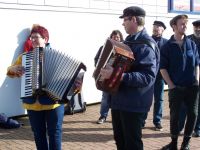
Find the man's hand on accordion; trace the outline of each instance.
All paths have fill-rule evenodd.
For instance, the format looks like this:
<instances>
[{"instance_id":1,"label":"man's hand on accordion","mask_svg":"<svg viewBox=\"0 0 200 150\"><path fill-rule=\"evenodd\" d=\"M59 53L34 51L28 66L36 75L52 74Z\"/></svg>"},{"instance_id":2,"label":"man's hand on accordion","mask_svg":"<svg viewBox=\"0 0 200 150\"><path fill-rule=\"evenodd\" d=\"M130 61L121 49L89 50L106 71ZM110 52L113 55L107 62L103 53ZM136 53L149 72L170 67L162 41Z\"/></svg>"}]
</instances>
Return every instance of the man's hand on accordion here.
<instances>
[{"instance_id":1,"label":"man's hand on accordion","mask_svg":"<svg viewBox=\"0 0 200 150\"><path fill-rule=\"evenodd\" d=\"M15 65L8 68L8 70L7 75L11 77L21 77L25 72L25 70L23 66L19 65Z\"/></svg>"},{"instance_id":2,"label":"man's hand on accordion","mask_svg":"<svg viewBox=\"0 0 200 150\"><path fill-rule=\"evenodd\" d=\"M105 67L100 70L101 79L99 80L110 79L111 76L113 72L114 68L112 66L108 65L105 66Z\"/></svg>"}]
</instances>

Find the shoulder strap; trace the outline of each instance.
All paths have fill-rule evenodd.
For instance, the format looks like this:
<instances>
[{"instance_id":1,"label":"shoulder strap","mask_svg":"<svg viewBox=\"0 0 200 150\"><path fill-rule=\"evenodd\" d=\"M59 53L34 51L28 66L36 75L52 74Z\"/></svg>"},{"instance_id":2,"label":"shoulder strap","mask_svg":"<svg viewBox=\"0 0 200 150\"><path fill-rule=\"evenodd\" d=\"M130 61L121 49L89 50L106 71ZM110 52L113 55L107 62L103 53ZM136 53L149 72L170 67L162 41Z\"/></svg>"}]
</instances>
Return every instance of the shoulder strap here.
<instances>
[{"instance_id":1,"label":"shoulder strap","mask_svg":"<svg viewBox=\"0 0 200 150\"><path fill-rule=\"evenodd\" d=\"M148 40L138 40L134 41L125 41L125 43L133 45L131 44L146 44L151 47L154 51L156 51L157 45L154 43Z\"/></svg>"},{"instance_id":2,"label":"shoulder strap","mask_svg":"<svg viewBox=\"0 0 200 150\"><path fill-rule=\"evenodd\" d=\"M132 42L128 41L125 41L125 45L126 44L130 46L134 44L146 44L152 48L155 53L156 57L157 61L156 59L157 63L157 66L159 66L160 60L160 51L157 45L151 41L149 40L137 40L135 41L130 41Z\"/></svg>"}]
</instances>

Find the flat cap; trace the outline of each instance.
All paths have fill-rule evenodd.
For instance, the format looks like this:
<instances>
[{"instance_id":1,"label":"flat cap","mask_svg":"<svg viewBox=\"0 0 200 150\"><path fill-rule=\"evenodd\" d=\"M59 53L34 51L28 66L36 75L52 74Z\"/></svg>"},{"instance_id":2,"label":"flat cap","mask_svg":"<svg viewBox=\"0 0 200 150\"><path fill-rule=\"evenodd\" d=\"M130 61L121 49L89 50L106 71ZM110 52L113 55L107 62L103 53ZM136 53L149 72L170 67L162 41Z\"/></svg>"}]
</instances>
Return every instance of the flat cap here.
<instances>
[{"instance_id":1,"label":"flat cap","mask_svg":"<svg viewBox=\"0 0 200 150\"><path fill-rule=\"evenodd\" d=\"M170 26L173 27L171 26L176 25L178 20L181 19L188 19L188 16L184 14L180 15L178 15L174 17L170 20Z\"/></svg>"},{"instance_id":2,"label":"flat cap","mask_svg":"<svg viewBox=\"0 0 200 150\"><path fill-rule=\"evenodd\" d=\"M161 21L154 21L153 25L162 26L165 30L166 28L165 24Z\"/></svg>"},{"instance_id":3,"label":"flat cap","mask_svg":"<svg viewBox=\"0 0 200 150\"><path fill-rule=\"evenodd\" d=\"M195 20L197 21L192 22L193 26L200 26L200 20Z\"/></svg>"},{"instance_id":4,"label":"flat cap","mask_svg":"<svg viewBox=\"0 0 200 150\"><path fill-rule=\"evenodd\" d=\"M135 6L130 6L132 7L128 7L123 10L123 15L122 15L118 18L123 18L129 16L145 16L146 14L145 10L139 7Z\"/></svg>"}]
</instances>

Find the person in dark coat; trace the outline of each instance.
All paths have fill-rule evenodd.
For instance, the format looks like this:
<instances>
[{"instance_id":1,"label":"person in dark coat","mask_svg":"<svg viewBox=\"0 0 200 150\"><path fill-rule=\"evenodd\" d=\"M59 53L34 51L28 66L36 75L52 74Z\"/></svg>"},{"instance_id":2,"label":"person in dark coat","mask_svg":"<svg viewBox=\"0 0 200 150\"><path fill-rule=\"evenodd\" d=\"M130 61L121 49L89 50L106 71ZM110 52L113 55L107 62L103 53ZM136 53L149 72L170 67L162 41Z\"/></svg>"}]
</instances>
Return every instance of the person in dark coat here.
<instances>
[{"instance_id":1,"label":"person in dark coat","mask_svg":"<svg viewBox=\"0 0 200 150\"><path fill-rule=\"evenodd\" d=\"M198 53L200 54L200 20L195 20L197 21L192 22L193 26L193 30L195 32L187 37L194 41L198 49ZM186 118L186 112L187 110L185 105L183 104L182 103L183 107L182 105L182 110L180 114L180 125L179 123L180 133L183 130ZM199 99L198 110L198 115L196 124L194 130L193 136L196 137L200 137L200 101ZM200 94L199 97L200 99Z\"/></svg>"},{"instance_id":2,"label":"person in dark coat","mask_svg":"<svg viewBox=\"0 0 200 150\"><path fill-rule=\"evenodd\" d=\"M187 112L187 120L184 132L184 136L183 141L181 145L181 150L189 150L189 144L192 134L194 128L196 123L198 106L199 78L199 59L198 50L195 43L189 38L185 34L187 28L188 16L186 15L178 15L171 19L170 24L172 28L174 33L165 45L161 48L161 57L160 70L163 78L169 86L169 97L170 119L170 126L171 142L162 148L162 150L176 150L178 149L177 145L179 133L179 116L181 108L181 104L184 103L187 107L188 111Z\"/></svg>"},{"instance_id":3,"label":"person in dark coat","mask_svg":"<svg viewBox=\"0 0 200 150\"><path fill-rule=\"evenodd\" d=\"M160 72L160 70L157 75L154 87L154 99L153 116L153 122L156 131L162 131L163 129L161 122L163 114L163 104L164 88L164 84L165 84ZM163 45L167 42L167 39L163 38L162 35L164 31L166 28L165 24L161 21L156 20L153 24L153 32L152 37L156 42L159 49L160 50ZM147 118L148 113L146 113L144 117L144 118L143 129L145 125L145 121Z\"/></svg>"},{"instance_id":4,"label":"person in dark coat","mask_svg":"<svg viewBox=\"0 0 200 150\"><path fill-rule=\"evenodd\" d=\"M129 46L134 54L135 60L131 66L129 71L122 74L119 88L116 93L111 95L111 111L114 139L116 143L117 150L132 150L136 149L139 150L143 150L142 131L142 125L144 114L149 111L153 100L154 85L159 67L159 51L155 47L156 44L152 37L148 35L146 30L144 26L145 22L145 18L146 12L141 8L136 6L132 6L125 9L120 17L123 19L123 25L127 34L129 34L123 42ZM105 79L109 79L112 74L114 69L110 66L106 66L103 70L102 68L100 72L101 77Z\"/></svg>"}]
</instances>

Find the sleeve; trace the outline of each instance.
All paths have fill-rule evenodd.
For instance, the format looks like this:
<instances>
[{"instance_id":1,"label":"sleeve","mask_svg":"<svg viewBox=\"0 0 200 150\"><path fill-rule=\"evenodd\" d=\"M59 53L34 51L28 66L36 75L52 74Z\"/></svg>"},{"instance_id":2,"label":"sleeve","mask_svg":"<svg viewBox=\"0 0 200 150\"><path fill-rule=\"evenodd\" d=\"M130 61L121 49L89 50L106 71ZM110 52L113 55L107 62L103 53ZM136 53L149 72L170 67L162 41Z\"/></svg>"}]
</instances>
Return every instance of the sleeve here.
<instances>
[{"instance_id":1,"label":"sleeve","mask_svg":"<svg viewBox=\"0 0 200 150\"><path fill-rule=\"evenodd\" d=\"M195 52L194 50L195 56L195 66L199 66L200 65L200 61L198 49L196 44L194 44L194 48Z\"/></svg>"},{"instance_id":2,"label":"sleeve","mask_svg":"<svg viewBox=\"0 0 200 150\"><path fill-rule=\"evenodd\" d=\"M160 69L167 69L169 65L168 58L169 57L168 54L168 48L166 44L161 48L160 55Z\"/></svg>"},{"instance_id":3,"label":"sleeve","mask_svg":"<svg viewBox=\"0 0 200 150\"><path fill-rule=\"evenodd\" d=\"M142 48L140 47L138 50L136 56L136 61L134 62L135 70L133 67L133 71L128 73L124 73L123 79L122 80L122 84L124 84L127 86L135 87L137 88L141 88L149 85L153 85L153 84L155 80L158 68L157 64L156 55L155 51L151 48L147 46Z\"/></svg>"},{"instance_id":4,"label":"sleeve","mask_svg":"<svg viewBox=\"0 0 200 150\"><path fill-rule=\"evenodd\" d=\"M18 56L16 60L12 65L7 68L7 75L11 77L15 75L14 74L10 72L10 68L16 65L21 65L22 63L22 54Z\"/></svg>"}]
</instances>

